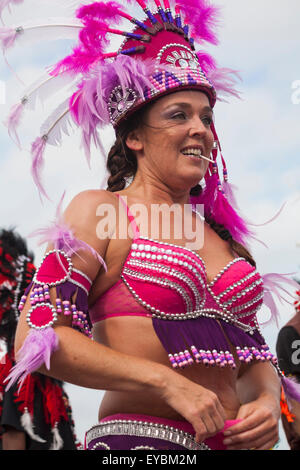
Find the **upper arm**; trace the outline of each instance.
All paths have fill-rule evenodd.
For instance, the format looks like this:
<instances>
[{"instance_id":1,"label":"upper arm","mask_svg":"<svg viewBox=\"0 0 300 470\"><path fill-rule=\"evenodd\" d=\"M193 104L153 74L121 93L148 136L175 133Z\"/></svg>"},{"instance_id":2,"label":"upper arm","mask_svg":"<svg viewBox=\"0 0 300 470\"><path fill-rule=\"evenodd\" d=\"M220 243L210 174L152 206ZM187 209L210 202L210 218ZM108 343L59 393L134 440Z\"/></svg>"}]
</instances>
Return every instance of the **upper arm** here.
<instances>
[{"instance_id":1,"label":"upper arm","mask_svg":"<svg viewBox=\"0 0 300 470\"><path fill-rule=\"evenodd\" d=\"M114 196L109 192L102 190L96 190L94 191L86 191L79 194L73 199L65 211L62 219L56 227L59 233L65 232L61 237L65 239L65 244L66 250L71 245L76 248L80 246L79 250L70 255L72 266L86 276L93 282L97 276L101 269L105 269L101 259L105 262L106 251L110 240L107 236L99 236L99 231L96 229L99 222L99 216L97 216L97 210L101 204L111 204L112 208L116 202ZM16 335L15 347L17 351L22 345L30 329L27 323L26 315L32 306L30 302L30 295L28 295L25 305L21 313ZM58 315L56 320L54 326L72 326L72 316ZM57 291L57 287L50 287L50 299L53 306L56 307ZM54 248L53 241L49 240L45 255ZM72 300L76 300L73 295Z\"/></svg>"}]
</instances>

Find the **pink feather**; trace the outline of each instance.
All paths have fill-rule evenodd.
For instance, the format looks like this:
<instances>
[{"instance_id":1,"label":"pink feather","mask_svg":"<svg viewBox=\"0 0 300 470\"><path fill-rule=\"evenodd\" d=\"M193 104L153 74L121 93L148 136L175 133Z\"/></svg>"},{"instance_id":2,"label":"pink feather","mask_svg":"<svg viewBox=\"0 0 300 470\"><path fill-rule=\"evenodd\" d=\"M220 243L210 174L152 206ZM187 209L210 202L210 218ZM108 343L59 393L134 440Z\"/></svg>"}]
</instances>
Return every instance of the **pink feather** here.
<instances>
[{"instance_id":1,"label":"pink feather","mask_svg":"<svg viewBox=\"0 0 300 470\"><path fill-rule=\"evenodd\" d=\"M100 2L95 2L91 4L82 6L77 10L76 14L77 18L81 19L85 23L92 18L97 19L104 22L108 20L113 20L117 25L120 21L121 13L123 13L124 9L121 5L113 1L110 1L106 3Z\"/></svg>"},{"instance_id":2,"label":"pink feather","mask_svg":"<svg viewBox=\"0 0 300 470\"><path fill-rule=\"evenodd\" d=\"M215 70L217 67L215 59L209 54L203 51L198 51L197 54L201 67L205 73L206 74L212 70Z\"/></svg>"},{"instance_id":3,"label":"pink feather","mask_svg":"<svg viewBox=\"0 0 300 470\"><path fill-rule=\"evenodd\" d=\"M207 0L173 0L170 2L174 7L175 3L180 9L181 14L184 18L186 23L191 27L191 34L194 39L201 42L203 41L218 45L217 31L216 31L219 24L220 14L220 7L214 6Z\"/></svg>"},{"instance_id":4,"label":"pink feather","mask_svg":"<svg viewBox=\"0 0 300 470\"><path fill-rule=\"evenodd\" d=\"M0 29L0 40L3 51L5 51L10 48L14 46L16 39L18 35L15 28L9 28L5 27Z\"/></svg>"},{"instance_id":5,"label":"pink feather","mask_svg":"<svg viewBox=\"0 0 300 470\"><path fill-rule=\"evenodd\" d=\"M101 59L101 54L99 57L99 52L93 52L86 50L82 45L73 49L73 53L62 60L56 64L49 74L56 76L67 71L71 72L75 75L88 72L91 67L98 61Z\"/></svg>"},{"instance_id":6,"label":"pink feather","mask_svg":"<svg viewBox=\"0 0 300 470\"><path fill-rule=\"evenodd\" d=\"M237 186L233 185L234 184L227 182L229 181L224 181L223 184L223 189L226 197L231 206L237 211L239 209L235 194L235 190L236 192L238 190Z\"/></svg>"},{"instance_id":7,"label":"pink feather","mask_svg":"<svg viewBox=\"0 0 300 470\"><path fill-rule=\"evenodd\" d=\"M236 82L241 79L239 73L233 69L227 68L214 68L210 70L207 70L206 75L208 79L213 85L217 93L217 97L219 101L227 101L223 98L227 95L237 97L235 98L240 98L240 92L236 90Z\"/></svg>"},{"instance_id":8,"label":"pink feather","mask_svg":"<svg viewBox=\"0 0 300 470\"><path fill-rule=\"evenodd\" d=\"M285 297L283 297L280 291L282 291L295 300L295 296L282 286L283 283L285 283L292 288L295 289L299 288L299 284L295 281L287 277L291 275L291 274L268 273L262 276L264 288L264 303L269 309L271 313L271 319L263 324L269 324L274 319L278 327L279 323L280 313L275 301L275 297L281 303L285 302L293 306L293 302L288 301Z\"/></svg>"},{"instance_id":9,"label":"pink feather","mask_svg":"<svg viewBox=\"0 0 300 470\"><path fill-rule=\"evenodd\" d=\"M0 17L2 21L2 14L6 7L10 12L10 5L13 4L19 4L23 3L24 0L0 0Z\"/></svg>"},{"instance_id":10,"label":"pink feather","mask_svg":"<svg viewBox=\"0 0 300 470\"><path fill-rule=\"evenodd\" d=\"M48 200L49 198L41 182L41 172L44 164L43 157L46 145L46 139L39 137L32 143L31 151L32 157L32 165L31 170L34 181L38 188L40 195L43 194Z\"/></svg>"},{"instance_id":11,"label":"pink feather","mask_svg":"<svg viewBox=\"0 0 300 470\"><path fill-rule=\"evenodd\" d=\"M4 123L7 127L8 128L8 132L11 138L16 141L17 145L21 148L19 137L17 133L17 128L20 124L21 120L23 114L24 106L21 102L12 106L10 113L8 117Z\"/></svg>"}]
</instances>

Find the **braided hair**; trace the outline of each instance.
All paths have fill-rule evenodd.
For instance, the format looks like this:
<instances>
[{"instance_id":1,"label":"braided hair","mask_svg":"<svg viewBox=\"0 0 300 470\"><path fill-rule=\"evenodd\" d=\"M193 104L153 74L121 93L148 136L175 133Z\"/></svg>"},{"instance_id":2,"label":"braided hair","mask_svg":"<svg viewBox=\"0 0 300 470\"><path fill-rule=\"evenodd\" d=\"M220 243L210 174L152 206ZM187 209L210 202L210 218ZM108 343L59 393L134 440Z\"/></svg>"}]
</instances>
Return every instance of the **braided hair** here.
<instances>
[{"instance_id":1,"label":"braided hair","mask_svg":"<svg viewBox=\"0 0 300 470\"><path fill-rule=\"evenodd\" d=\"M107 162L107 169L110 173L107 190L111 192L122 191L126 186L127 178L134 178L137 171L137 160L134 152L126 146L126 142L127 136L134 130L140 128L143 124L143 119L148 108L152 104L148 104L123 121L116 131L116 139L114 144L109 151ZM228 241L233 252L237 253L241 257L245 258L252 266L256 267L256 263L249 251L242 245L233 239L229 231L222 225L218 224L212 219L205 220L211 227L223 240ZM199 196L202 191L202 186L198 184L190 190L190 196Z\"/></svg>"},{"instance_id":2,"label":"braided hair","mask_svg":"<svg viewBox=\"0 0 300 470\"><path fill-rule=\"evenodd\" d=\"M8 351L12 350L18 318L18 306L21 297L24 291L31 282L35 269L33 262L34 257L32 253L28 251L27 245L24 239L12 229L8 230L2 229L0 232L0 338L5 341Z\"/></svg>"}]
</instances>

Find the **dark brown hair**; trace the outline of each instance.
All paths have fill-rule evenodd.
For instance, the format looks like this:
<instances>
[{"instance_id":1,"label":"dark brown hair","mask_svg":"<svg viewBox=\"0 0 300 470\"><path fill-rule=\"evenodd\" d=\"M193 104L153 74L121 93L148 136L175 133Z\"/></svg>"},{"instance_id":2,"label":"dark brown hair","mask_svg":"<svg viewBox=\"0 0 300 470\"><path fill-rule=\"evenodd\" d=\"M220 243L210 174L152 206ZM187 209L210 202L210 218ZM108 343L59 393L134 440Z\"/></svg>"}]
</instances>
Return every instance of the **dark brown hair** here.
<instances>
[{"instance_id":1,"label":"dark brown hair","mask_svg":"<svg viewBox=\"0 0 300 470\"><path fill-rule=\"evenodd\" d=\"M124 189L126 185L126 178L134 177L137 170L137 160L133 151L127 147L126 140L129 133L136 129L140 128L143 124L144 117L147 110L150 105L147 105L122 122L120 126L116 130L116 139L108 155L107 168L110 174L108 181L108 185L107 190L111 192L120 191ZM242 245L234 240L228 230L222 225L218 224L213 220L205 220L217 234L224 240L228 241L233 252L237 253L241 257L245 258L250 264L256 267L255 261L249 251ZM201 194L202 188L200 183L191 189L190 195L195 196Z\"/></svg>"}]
</instances>

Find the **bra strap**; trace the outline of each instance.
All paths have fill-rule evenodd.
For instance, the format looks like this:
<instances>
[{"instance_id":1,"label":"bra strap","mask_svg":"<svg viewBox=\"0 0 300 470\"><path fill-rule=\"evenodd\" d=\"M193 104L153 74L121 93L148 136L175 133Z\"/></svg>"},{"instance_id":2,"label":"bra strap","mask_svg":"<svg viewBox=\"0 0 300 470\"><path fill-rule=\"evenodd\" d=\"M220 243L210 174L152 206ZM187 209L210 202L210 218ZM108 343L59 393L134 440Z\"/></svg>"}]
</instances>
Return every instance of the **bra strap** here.
<instances>
[{"instance_id":1,"label":"bra strap","mask_svg":"<svg viewBox=\"0 0 300 470\"><path fill-rule=\"evenodd\" d=\"M132 214L130 210L123 197L120 195L116 193L116 194L119 198L121 201L127 212L127 215L133 230L134 234L134 240L138 238L139 238L140 233L136 223L135 219Z\"/></svg>"}]
</instances>

